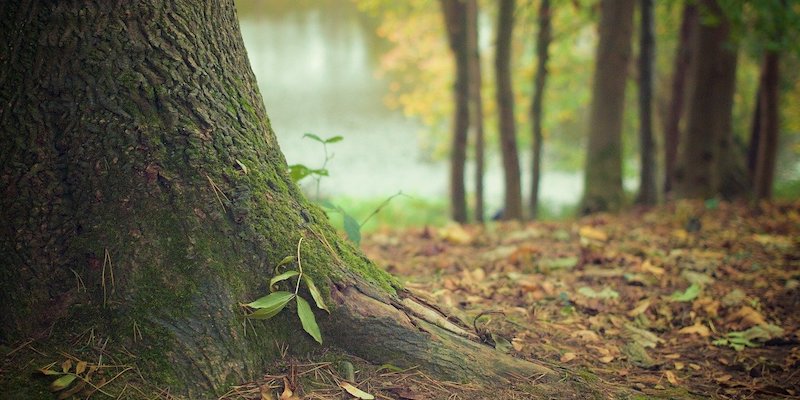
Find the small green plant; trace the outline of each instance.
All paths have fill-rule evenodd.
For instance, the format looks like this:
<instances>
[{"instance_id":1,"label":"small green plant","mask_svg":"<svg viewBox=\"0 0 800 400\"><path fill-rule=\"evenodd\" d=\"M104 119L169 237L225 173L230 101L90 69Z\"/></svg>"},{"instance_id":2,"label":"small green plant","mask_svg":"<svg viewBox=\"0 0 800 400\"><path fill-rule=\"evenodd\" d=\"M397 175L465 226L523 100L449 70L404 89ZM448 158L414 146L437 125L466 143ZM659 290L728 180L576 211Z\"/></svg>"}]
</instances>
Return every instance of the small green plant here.
<instances>
[{"instance_id":1,"label":"small green plant","mask_svg":"<svg viewBox=\"0 0 800 400\"><path fill-rule=\"evenodd\" d=\"M323 139L317 135L310 133L305 133L302 138L309 138L322 144L324 153L324 160L322 165L320 168L314 169L302 164L294 164L289 166L289 172L292 180L296 183L308 176L312 176L315 180L316 184L316 197L319 201L320 195L320 182L322 178L329 175L327 168L328 162L334 157L333 153L328 153L327 145L339 142L344 138L341 136L335 136Z\"/></svg>"},{"instance_id":2,"label":"small green plant","mask_svg":"<svg viewBox=\"0 0 800 400\"><path fill-rule=\"evenodd\" d=\"M345 211L342 207L336 205L328 201L321 201L320 204L331 212L342 214L343 220L343 226L348 239L355 243L357 246L360 245L361 237L361 229L368 221L382 210L395 197L403 195L402 191L395 194L387 198L380 204L360 223L351 215Z\"/></svg>"},{"instance_id":3,"label":"small green plant","mask_svg":"<svg viewBox=\"0 0 800 400\"><path fill-rule=\"evenodd\" d=\"M255 310L247 314L247 318L266 320L272 318L283 310L293 299L296 303L298 316L304 330L318 342L322 345L322 339L320 330L308 301L299 295L301 281L305 284L317 307L330 313L319 290L311 279L303 272L300 254L300 249L303 237L298 240L296 256L286 256L275 268L276 273L283 267L296 261L298 269L285 271L274 276L269 283L270 294L254 301L243 305L250 309ZM278 291L277 283L291 279L296 279L293 292L287 291Z\"/></svg>"}]
</instances>

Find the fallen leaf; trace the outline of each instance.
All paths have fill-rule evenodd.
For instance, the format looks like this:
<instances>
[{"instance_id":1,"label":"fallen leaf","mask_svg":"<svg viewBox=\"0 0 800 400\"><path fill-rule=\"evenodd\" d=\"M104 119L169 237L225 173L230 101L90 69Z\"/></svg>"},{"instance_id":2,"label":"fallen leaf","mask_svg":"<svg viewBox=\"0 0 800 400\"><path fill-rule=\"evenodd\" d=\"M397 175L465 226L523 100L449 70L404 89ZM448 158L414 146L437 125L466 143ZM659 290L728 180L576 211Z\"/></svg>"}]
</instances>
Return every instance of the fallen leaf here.
<instances>
[{"instance_id":1,"label":"fallen leaf","mask_svg":"<svg viewBox=\"0 0 800 400\"><path fill-rule=\"evenodd\" d=\"M579 236L582 238L604 242L608 240L608 235L604 232L598 229L588 226L584 226L579 229Z\"/></svg>"},{"instance_id":2,"label":"fallen leaf","mask_svg":"<svg viewBox=\"0 0 800 400\"><path fill-rule=\"evenodd\" d=\"M614 356L610 355L606 356L605 356L598 358L598 360L604 363L608 363L614 360Z\"/></svg>"},{"instance_id":3,"label":"fallen leaf","mask_svg":"<svg viewBox=\"0 0 800 400\"><path fill-rule=\"evenodd\" d=\"M767 322L763 315L756 310L749 306L743 306L728 319L731 321L738 321L743 322L745 326L766 325Z\"/></svg>"},{"instance_id":4,"label":"fallen leaf","mask_svg":"<svg viewBox=\"0 0 800 400\"><path fill-rule=\"evenodd\" d=\"M650 307L651 303L651 299L645 299L641 301L640 301L634 309L630 310L627 314L628 316L633 318L643 313Z\"/></svg>"},{"instance_id":5,"label":"fallen leaf","mask_svg":"<svg viewBox=\"0 0 800 400\"><path fill-rule=\"evenodd\" d=\"M701 323L702 322L697 321L694 325L682 328L677 333L684 334L697 334L703 337L709 337L711 333L709 328Z\"/></svg>"},{"instance_id":6,"label":"fallen leaf","mask_svg":"<svg viewBox=\"0 0 800 400\"><path fill-rule=\"evenodd\" d=\"M671 301L682 302L688 302L694 300L699 294L701 289L700 285L696 284L691 284L686 290L682 292L678 291L674 292L670 297Z\"/></svg>"},{"instance_id":7,"label":"fallen leaf","mask_svg":"<svg viewBox=\"0 0 800 400\"><path fill-rule=\"evenodd\" d=\"M570 337L576 338L576 337L582 340L590 342L597 342L601 340L599 336L594 331L588 330L579 330L572 333Z\"/></svg>"},{"instance_id":8,"label":"fallen leaf","mask_svg":"<svg viewBox=\"0 0 800 400\"><path fill-rule=\"evenodd\" d=\"M584 296L589 298L606 299L615 299L619 298L619 293L616 291L608 287L604 287L600 292L595 291L593 288L584 286L578 289L578 293Z\"/></svg>"},{"instance_id":9,"label":"fallen leaf","mask_svg":"<svg viewBox=\"0 0 800 400\"><path fill-rule=\"evenodd\" d=\"M685 366L686 365L682 362L677 362L677 360L674 364L674 368L677 370L683 370Z\"/></svg>"},{"instance_id":10,"label":"fallen leaf","mask_svg":"<svg viewBox=\"0 0 800 400\"><path fill-rule=\"evenodd\" d=\"M571 352L566 352L560 357L560 361L563 363L566 363L576 358L577 356L575 353Z\"/></svg>"},{"instance_id":11,"label":"fallen leaf","mask_svg":"<svg viewBox=\"0 0 800 400\"><path fill-rule=\"evenodd\" d=\"M672 385L678 386L679 384L678 378L675 375L672 371L664 371L667 379Z\"/></svg>"},{"instance_id":12,"label":"fallen leaf","mask_svg":"<svg viewBox=\"0 0 800 400\"><path fill-rule=\"evenodd\" d=\"M656 276L661 276L666 272L663 268L655 266L648 260L646 260L640 265L640 269L644 272L647 272L652 274Z\"/></svg>"},{"instance_id":13,"label":"fallen leaf","mask_svg":"<svg viewBox=\"0 0 800 400\"><path fill-rule=\"evenodd\" d=\"M351 395L356 398L364 400L370 400L375 399L373 395L363 391L347 382L342 382L338 385L346 391Z\"/></svg>"}]
</instances>

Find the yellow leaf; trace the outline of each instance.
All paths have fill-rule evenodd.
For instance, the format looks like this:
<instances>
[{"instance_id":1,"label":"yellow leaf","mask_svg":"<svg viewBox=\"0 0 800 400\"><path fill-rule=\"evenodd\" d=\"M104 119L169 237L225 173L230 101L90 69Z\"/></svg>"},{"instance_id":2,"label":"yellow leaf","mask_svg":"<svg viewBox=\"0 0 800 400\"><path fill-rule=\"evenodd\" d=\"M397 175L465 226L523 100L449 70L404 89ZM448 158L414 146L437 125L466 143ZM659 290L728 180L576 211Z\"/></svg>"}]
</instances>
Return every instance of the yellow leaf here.
<instances>
[{"instance_id":1,"label":"yellow leaf","mask_svg":"<svg viewBox=\"0 0 800 400\"><path fill-rule=\"evenodd\" d=\"M590 342L598 342L602 339L594 331L588 330L579 330L572 333L571 337L575 338L576 336L582 340Z\"/></svg>"},{"instance_id":2,"label":"yellow leaf","mask_svg":"<svg viewBox=\"0 0 800 400\"><path fill-rule=\"evenodd\" d=\"M615 356L609 355L608 356L604 356L599 358L599 362L600 361L604 363L608 363L612 361L613 361L614 357Z\"/></svg>"},{"instance_id":3,"label":"yellow leaf","mask_svg":"<svg viewBox=\"0 0 800 400\"><path fill-rule=\"evenodd\" d=\"M677 362L677 360L674 364L674 366L676 370L680 370L684 369L685 365L683 362Z\"/></svg>"},{"instance_id":4,"label":"yellow leaf","mask_svg":"<svg viewBox=\"0 0 800 400\"><path fill-rule=\"evenodd\" d=\"M709 337L711 333L708 327L697 321L694 325L682 328L677 333L684 334L697 334L703 337Z\"/></svg>"},{"instance_id":5,"label":"yellow leaf","mask_svg":"<svg viewBox=\"0 0 800 400\"><path fill-rule=\"evenodd\" d=\"M664 274L665 272L666 271L662 268L654 265L648 260L646 260L641 264L640 268L643 272L647 272L652 274L656 276L660 276Z\"/></svg>"},{"instance_id":6,"label":"yellow leaf","mask_svg":"<svg viewBox=\"0 0 800 400\"><path fill-rule=\"evenodd\" d=\"M72 360L70 359L66 359L62 364L62 371L65 373L69 372L72 366Z\"/></svg>"},{"instance_id":7,"label":"yellow leaf","mask_svg":"<svg viewBox=\"0 0 800 400\"><path fill-rule=\"evenodd\" d=\"M366 400L370 400L374 399L374 396L361 390L347 382L342 382L338 385L346 391L351 395L359 399Z\"/></svg>"},{"instance_id":8,"label":"yellow leaf","mask_svg":"<svg viewBox=\"0 0 800 400\"><path fill-rule=\"evenodd\" d=\"M751 307L747 306L743 306L734 314L730 318L731 320L736 321L740 320L748 326L762 325L766 325L768 323L763 316L756 310Z\"/></svg>"},{"instance_id":9,"label":"yellow leaf","mask_svg":"<svg viewBox=\"0 0 800 400\"><path fill-rule=\"evenodd\" d=\"M279 398L279 400L293 400L297 397L294 397L293 391L290 389L290 385L288 380L285 376L283 379L284 387L284 389L282 393Z\"/></svg>"},{"instance_id":10,"label":"yellow leaf","mask_svg":"<svg viewBox=\"0 0 800 400\"><path fill-rule=\"evenodd\" d=\"M445 227L439 230L439 236L446 241L455 244L463 245L470 244L473 239L472 235L468 232L460 225L456 224L452 224Z\"/></svg>"},{"instance_id":11,"label":"yellow leaf","mask_svg":"<svg viewBox=\"0 0 800 400\"><path fill-rule=\"evenodd\" d=\"M85 361L79 361L76 366L76 374L80 374L84 372L85 371L87 366L87 362Z\"/></svg>"},{"instance_id":12,"label":"yellow leaf","mask_svg":"<svg viewBox=\"0 0 800 400\"><path fill-rule=\"evenodd\" d=\"M671 384L676 386L680 384L679 383L678 379L672 371L665 371L665 375L667 379Z\"/></svg>"},{"instance_id":13,"label":"yellow leaf","mask_svg":"<svg viewBox=\"0 0 800 400\"><path fill-rule=\"evenodd\" d=\"M563 354L560 359L561 362L564 363L568 362L576 358L577 356L575 353L571 352L567 352Z\"/></svg>"},{"instance_id":14,"label":"yellow leaf","mask_svg":"<svg viewBox=\"0 0 800 400\"><path fill-rule=\"evenodd\" d=\"M579 235L583 238L604 242L608 240L608 235L604 232L598 229L588 226L584 226L579 228Z\"/></svg>"},{"instance_id":15,"label":"yellow leaf","mask_svg":"<svg viewBox=\"0 0 800 400\"><path fill-rule=\"evenodd\" d=\"M635 317L643 313L650 307L651 303L651 299L646 299L641 301L640 301L634 309L631 310L626 314L630 317Z\"/></svg>"},{"instance_id":16,"label":"yellow leaf","mask_svg":"<svg viewBox=\"0 0 800 400\"><path fill-rule=\"evenodd\" d=\"M518 352L522 352L524 348L523 340L516 337L512 339L511 343L514 350Z\"/></svg>"}]
</instances>

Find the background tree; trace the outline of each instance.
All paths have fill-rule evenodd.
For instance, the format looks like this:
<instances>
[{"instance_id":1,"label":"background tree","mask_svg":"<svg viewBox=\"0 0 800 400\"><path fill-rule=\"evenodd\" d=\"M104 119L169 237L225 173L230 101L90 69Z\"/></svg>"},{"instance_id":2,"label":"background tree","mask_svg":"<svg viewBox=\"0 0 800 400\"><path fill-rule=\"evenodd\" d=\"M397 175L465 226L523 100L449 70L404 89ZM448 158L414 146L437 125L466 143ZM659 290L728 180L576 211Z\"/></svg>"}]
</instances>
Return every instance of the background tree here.
<instances>
[{"instance_id":1,"label":"background tree","mask_svg":"<svg viewBox=\"0 0 800 400\"><path fill-rule=\"evenodd\" d=\"M664 120L664 184L663 190L666 195L672 190L676 162L681 134L681 122L684 113L688 72L692 58L693 35L696 30L698 17L697 8L693 1L688 1L684 3L679 33L679 41L675 50L674 63L671 87L671 97L667 114Z\"/></svg>"},{"instance_id":2,"label":"background tree","mask_svg":"<svg viewBox=\"0 0 800 400\"><path fill-rule=\"evenodd\" d=\"M226 390L229 385L261 376L267 363L280 355L276 342L288 343L299 354L319 347L301 329L293 310L285 310L267 323L245 322L239 304L269 292L267 278L287 255L320 288L332 314L317 313L325 342L369 360L403 366L419 365L435 374L457 380L502 380L508 371L523 376L543 374L548 382L562 377L543 367L511 358L477 342L469 330L442 320L441 315L402 289L396 281L336 234L319 208L307 201L291 180L248 64L232 0L210 6L201 2L152 0L119 4L27 1L0 6L0 30L8 41L0 48L0 148L0 217L5 222L0 229L0 339L5 346L33 337L54 350L63 350L86 332L104 340L103 356L136 363L149 383L170 386L170 393L203 399ZM39 385L14 385L11 398L29 398ZM570 388L568 384L554 384L551 395ZM31 377L30 365L19 367L23 377Z\"/></svg>"},{"instance_id":3,"label":"background tree","mask_svg":"<svg viewBox=\"0 0 800 400\"><path fill-rule=\"evenodd\" d=\"M652 124L652 98L654 75L655 38L654 31L654 13L653 0L640 0L640 17L639 87L639 113L640 125L639 129L640 137L640 185L636 203L648 205L656 204L657 199L655 147L653 139Z\"/></svg>"},{"instance_id":4,"label":"background tree","mask_svg":"<svg viewBox=\"0 0 800 400\"><path fill-rule=\"evenodd\" d=\"M583 213L618 209L623 203L621 140L627 70L630 58L633 24L634 0L601 0L600 9L599 39L593 85L589 127L588 149L585 171L584 196L581 207Z\"/></svg>"},{"instance_id":5,"label":"background tree","mask_svg":"<svg viewBox=\"0 0 800 400\"><path fill-rule=\"evenodd\" d=\"M549 55L549 47L552 40L551 23L551 9L549 0L541 0L538 15L538 24L539 28L536 40L536 49L537 63L535 75L533 99L531 105L531 115L533 131L532 138L532 146L531 193L529 207L529 214L531 219L536 219L538 214L539 192L541 173L541 163L543 144L542 122L543 116L543 100L548 71L547 66Z\"/></svg>"},{"instance_id":6,"label":"background tree","mask_svg":"<svg viewBox=\"0 0 800 400\"><path fill-rule=\"evenodd\" d=\"M731 120L737 61L737 50L730 41L730 22L715 0L704 0L699 3L701 12L693 45L693 61L690 68L690 90L688 102L687 127L680 141L680 150L675 175L675 191L677 196L683 198L710 198L722 193L723 181L730 180L735 155L731 149L732 137Z\"/></svg>"},{"instance_id":7,"label":"background tree","mask_svg":"<svg viewBox=\"0 0 800 400\"><path fill-rule=\"evenodd\" d=\"M516 125L514 111L514 99L511 74L511 51L515 4L515 0L500 0L497 24L497 31L495 60L497 111L498 109L500 143L503 165L505 194L504 198L503 219L523 219L522 205L520 172L516 134Z\"/></svg>"},{"instance_id":8,"label":"background tree","mask_svg":"<svg viewBox=\"0 0 800 400\"><path fill-rule=\"evenodd\" d=\"M469 80L470 58L467 33L467 10L466 3L461 0L441 0L441 5L446 27L449 44L455 59L456 74L453 92L454 101L456 106L452 124L453 128L450 155L450 190L451 212L453 220L460 223L464 223L468 221L464 178L469 125L470 121L469 111L470 105Z\"/></svg>"},{"instance_id":9,"label":"background tree","mask_svg":"<svg viewBox=\"0 0 800 400\"><path fill-rule=\"evenodd\" d=\"M466 0L467 28L467 43L469 58L469 88L470 104L469 111L470 121L469 125L474 139L475 161L475 220L479 223L484 222L484 165L485 143L482 91L481 61L479 41L479 26L478 22L479 12L477 0Z\"/></svg>"}]
</instances>

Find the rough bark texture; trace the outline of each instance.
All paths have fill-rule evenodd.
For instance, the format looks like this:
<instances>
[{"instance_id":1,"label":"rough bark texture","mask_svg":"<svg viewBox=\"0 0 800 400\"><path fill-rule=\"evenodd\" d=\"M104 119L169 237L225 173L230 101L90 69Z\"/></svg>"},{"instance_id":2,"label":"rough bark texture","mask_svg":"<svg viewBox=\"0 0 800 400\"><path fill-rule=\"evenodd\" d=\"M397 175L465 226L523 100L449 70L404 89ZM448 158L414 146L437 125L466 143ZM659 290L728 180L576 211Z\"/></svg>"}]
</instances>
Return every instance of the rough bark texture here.
<instances>
[{"instance_id":1,"label":"rough bark texture","mask_svg":"<svg viewBox=\"0 0 800 400\"><path fill-rule=\"evenodd\" d=\"M715 16L718 23L713 25L699 24L693 46L693 62L690 70L691 82L688 103L687 127L680 141L680 151L675 173L675 194L681 198L709 198L720 194L724 185L733 185L732 179L735 174L737 155L732 147L732 111L737 55L729 40L730 24L714 0L701 1L701 9Z\"/></svg>"},{"instance_id":2,"label":"rough bark texture","mask_svg":"<svg viewBox=\"0 0 800 400\"><path fill-rule=\"evenodd\" d=\"M681 121L684 113L688 72L692 59L693 35L697 28L697 9L693 1L687 1L684 6L679 37L679 41L674 61L674 67L671 87L672 95L667 116L665 120L664 137L664 160L665 164L664 179L664 193L666 194L672 191L675 168L681 134Z\"/></svg>"},{"instance_id":3,"label":"rough bark texture","mask_svg":"<svg viewBox=\"0 0 800 400\"><path fill-rule=\"evenodd\" d=\"M539 192L541 173L541 163L543 144L542 122L543 118L543 100L548 70L547 65L549 54L549 45L552 40L551 23L551 9L549 0L541 0L538 19L539 28L536 40L537 68L534 84L534 94L531 106L531 116L533 123L531 185L531 190L529 208L529 215L531 219L536 219L538 214Z\"/></svg>"},{"instance_id":4,"label":"rough bark texture","mask_svg":"<svg viewBox=\"0 0 800 400\"><path fill-rule=\"evenodd\" d=\"M637 204L654 205L658 199L658 195L656 183L656 171L655 148L652 129L652 96L654 76L653 66L655 50L654 23L654 7L653 0L640 0L640 7L641 18L640 25L639 82L640 151L640 185L637 200Z\"/></svg>"},{"instance_id":5,"label":"rough bark texture","mask_svg":"<svg viewBox=\"0 0 800 400\"><path fill-rule=\"evenodd\" d=\"M779 131L779 90L780 74L779 70L780 58L779 53L774 51L768 51L765 56L760 79L759 102L759 124L757 146L757 154L753 179L755 196L758 200L771 198L774 178L775 165Z\"/></svg>"},{"instance_id":6,"label":"rough bark texture","mask_svg":"<svg viewBox=\"0 0 800 400\"><path fill-rule=\"evenodd\" d=\"M469 56L467 44L467 19L466 6L462 0L441 0L441 4L450 47L455 59L456 74L453 93L455 108L454 112L451 151L450 179L451 215L456 222L464 223L468 220L465 189L465 172L466 152L470 117L469 112Z\"/></svg>"},{"instance_id":7,"label":"rough bark texture","mask_svg":"<svg viewBox=\"0 0 800 400\"><path fill-rule=\"evenodd\" d=\"M512 33L514 21L515 0L500 0L498 18L495 60L496 86L496 93L499 121L500 142L503 164L505 196L502 218L508 220L523 218L521 188L520 170L516 137L516 126L514 112L514 101L510 70Z\"/></svg>"},{"instance_id":8,"label":"rough bark texture","mask_svg":"<svg viewBox=\"0 0 800 400\"><path fill-rule=\"evenodd\" d=\"M303 332L291 309L266 322L256 321L246 331L240 303L264 295L274 266L286 256L301 253L303 269L329 297L332 315L318 313L324 340L371 361L406 366L419 365L453 380L503 380L506 373L554 376L548 369L502 355L474 341L474 336L398 286L393 278L376 267L332 229L320 209L307 201L288 177L286 164L272 131L245 54L232 1L209 2L152 0L136 2L77 1L4 3L0 8L0 77L0 219L4 222L0 230L0 343L9 346L28 337L41 338L49 335L57 346L69 346L74 335L91 330L92 335L106 340L106 354L132 354L149 383L170 387L170 394L206 399L234 384L260 376L266 364L280 353L275 343L289 343L297 353L318 348ZM9 398L27 398L41 382L0 388Z\"/></svg>"},{"instance_id":9,"label":"rough bark texture","mask_svg":"<svg viewBox=\"0 0 800 400\"><path fill-rule=\"evenodd\" d=\"M479 13L477 0L466 0L467 14L467 33L469 62L470 124L470 131L473 132L475 156L475 221L482 224L485 220L484 199L484 167L485 144L482 90L482 82L481 61L479 44L478 21Z\"/></svg>"},{"instance_id":10,"label":"rough bark texture","mask_svg":"<svg viewBox=\"0 0 800 400\"><path fill-rule=\"evenodd\" d=\"M623 203L622 170L622 146L621 137L627 70L631 53L631 41L633 25L634 0L601 0L599 39L593 85L589 130L588 149L585 173L584 192L581 209L584 214L593 212L618 209Z\"/></svg>"}]
</instances>

